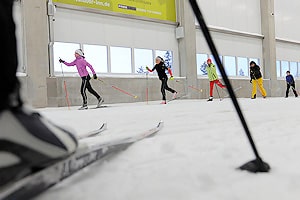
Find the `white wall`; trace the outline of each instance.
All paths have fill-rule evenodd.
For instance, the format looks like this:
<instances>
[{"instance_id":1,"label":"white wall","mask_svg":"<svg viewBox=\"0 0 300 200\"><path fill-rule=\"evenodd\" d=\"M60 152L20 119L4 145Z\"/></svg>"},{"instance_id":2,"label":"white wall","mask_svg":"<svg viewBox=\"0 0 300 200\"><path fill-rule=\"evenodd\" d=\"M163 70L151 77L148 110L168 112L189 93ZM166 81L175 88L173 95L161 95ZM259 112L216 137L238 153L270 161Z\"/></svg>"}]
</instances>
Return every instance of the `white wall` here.
<instances>
[{"instance_id":1,"label":"white wall","mask_svg":"<svg viewBox=\"0 0 300 200\"><path fill-rule=\"evenodd\" d=\"M262 43L261 39L244 37L214 32L211 33L211 34L217 49L220 55L227 56L238 56L256 58L262 59ZM210 53L209 47L208 47L205 39L202 34L202 33L199 29L197 32L197 53Z\"/></svg>"},{"instance_id":2,"label":"white wall","mask_svg":"<svg viewBox=\"0 0 300 200\"><path fill-rule=\"evenodd\" d=\"M274 9L275 17L276 37L292 40L300 41L300 28L299 24L300 14L299 8L300 10L300 1L298 0L290 0L286 1L278 0L274 0L274 4L275 10Z\"/></svg>"},{"instance_id":3,"label":"white wall","mask_svg":"<svg viewBox=\"0 0 300 200\"><path fill-rule=\"evenodd\" d=\"M261 23L260 4L260 0L198 0L198 3L206 21L208 25L220 27L226 27L224 28L245 32L261 34Z\"/></svg>"},{"instance_id":4,"label":"white wall","mask_svg":"<svg viewBox=\"0 0 300 200\"><path fill-rule=\"evenodd\" d=\"M115 16L111 16L99 14L63 9L58 9L55 15L54 34L55 41L80 43L87 44L93 44L128 47L135 48L143 48L161 50L169 50L173 51L173 60L175 75L179 75L178 47L177 41L175 35L175 25L170 25L133 19L122 18Z\"/></svg>"},{"instance_id":5,"label":"white wall","mask_svg":"<svg viewBox=\"0 0 300 200\"><path fill-rule=\"evenodd\" d=\"M285 43L277 42L276 47L276 51L277 55L276 56L277 60L281 60L294 61L300 62L300 45L297 45Z\"/></svg>"},{"instance_id":6,"label":"white wall","mask_svg":"<svg viewBox=\"0 0 300 200\"><path fill-rule=\"evenodd\" d=\"M198 3L208 26L214 28L210 31L218 51L221 56L236 56L262 59L262 48L261 25L260 0L208 0L198 0ZM203 53L210 54L209 48L201 31L197 29L197 53Z\"/></svg>"},{"instance_id":7,"label":"white wall","mask_svg":"<svg viewBox=\"0 0 300 200\"><path fill-rule=\"evenodd\" d=\"M300 8L300 1L298 0L280 1L282 0L274 0L275 14L275 22L276 38L278 38L290 41L295 41L295 44L282 42L283 41L276 41L276 52L277 60L300 61L300 28L299 24L300 14L299 10Z\"/></svg>"}]
</instances>

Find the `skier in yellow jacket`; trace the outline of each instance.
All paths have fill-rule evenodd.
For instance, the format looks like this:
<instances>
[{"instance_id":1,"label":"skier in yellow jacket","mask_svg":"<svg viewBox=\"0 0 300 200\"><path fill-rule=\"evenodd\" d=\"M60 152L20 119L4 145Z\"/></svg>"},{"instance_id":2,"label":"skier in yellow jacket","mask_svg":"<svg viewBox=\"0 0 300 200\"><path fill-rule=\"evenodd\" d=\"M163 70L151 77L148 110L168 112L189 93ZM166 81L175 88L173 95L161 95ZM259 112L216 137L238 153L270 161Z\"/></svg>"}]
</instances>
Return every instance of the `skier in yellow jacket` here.
<instances>
[{"instance_id":1,"label":"skier in yellow jacket","mask_svg":"<svg viewBox=\"0 0 300 200\"><path fill-rule=\"evenodd\" d=\"M251 78L250 83L252 83L252 92L251 99L255 99L256 98L257 84L258 86L260 91L264 99L267 95L266 91L263 86L263 80L262 75L260 71L260 67L253 61L251 61L250 64L250 76Z\"/></svg>"},{"instance_id":2,"label":"skier in yellow jacket","mask_svg":"<svg viewBox=\"0 0 300 200\"><path fill-rule=\"evenodd\" d=\"M207 61L207 65L206 69L209 81L210 81L210 96L208 100L209 101L213 101L213 90L214 84L215 84L222 88L222 89L227 87L221 83L218 79L218 76L216 70L216 66L213 64L211 59L208 59Z\"/></svg>"}]
</instances>

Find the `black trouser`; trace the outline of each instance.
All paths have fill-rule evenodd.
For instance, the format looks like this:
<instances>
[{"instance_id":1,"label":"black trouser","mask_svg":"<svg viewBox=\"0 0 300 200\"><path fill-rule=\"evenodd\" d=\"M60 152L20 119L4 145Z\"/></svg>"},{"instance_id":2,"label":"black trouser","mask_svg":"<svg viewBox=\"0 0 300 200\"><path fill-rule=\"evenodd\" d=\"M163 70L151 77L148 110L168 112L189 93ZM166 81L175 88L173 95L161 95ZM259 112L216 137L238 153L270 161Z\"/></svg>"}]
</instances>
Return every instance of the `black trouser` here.
<instances>
[{"instance_id":1,"label":"black trouser","mask_svg":"<svg viewBox=\"0 0 300 200\"><path fill-rule=\"evenodd\" d=\"M83 104L87 104L87 100L86 89L98 99L100 98L100 96L92 87L90 83L91 76L90 78L89 74L88 76L81 77L82 79L81 89L81 93L83 100Z\"/></svg>"},{"instance_id":2,"label":"black trouser","mask_svg":"<svg viewBox=\"0 0 300 200\"><path fill-rule=\"evenodd\" d=\"M292 90L295 96L297 97L298 95L296 90L295 89L295 83L291 83L293 84L287 84L286 95L287 98L288 96L288 92L289 94L290 87L292 87Z\"/></svg>"},{"instance_id":3,"label":"black trouser","mask_svg":"<svg viewBox=\"0 0 300 200\"><path fill-rule=\"evenodd\" d=\"M175 93L176 91L169 87L167 83L168 79L167 77L159 79L161 80L161 86L162 100L166 100L166 94L165 90L167 90L171 92L171 93Z\"/></svg>"}]
</instances>

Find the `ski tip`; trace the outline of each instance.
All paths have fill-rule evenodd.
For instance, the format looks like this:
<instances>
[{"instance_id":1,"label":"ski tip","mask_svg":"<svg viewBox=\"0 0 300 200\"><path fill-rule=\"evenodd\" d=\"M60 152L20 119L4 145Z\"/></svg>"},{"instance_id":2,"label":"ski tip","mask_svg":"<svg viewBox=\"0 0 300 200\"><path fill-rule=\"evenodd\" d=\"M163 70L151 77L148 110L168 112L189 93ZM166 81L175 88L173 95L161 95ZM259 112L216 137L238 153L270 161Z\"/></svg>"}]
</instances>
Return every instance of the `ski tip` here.
<instances>
[{"instance_id":1,"label":"ski tip","mask_svg":"<svg viewBox=\"0 0 300 200\"><path fill-rule=\"evenodd\" d=\"M100 128L100 130L103 129L107 129L107 122L106 122L102 124Z\"/></svg>"},{"instance_id":2,"label":"ski tip","mask_svg":"<svg viewBox=\"0 0 300 200\"><path fill-rule=\"evenodd\" d=\"M164 122L162 120L158 123L157 127L159 128L162 128L164 126Z\"/></svg>"}]
</instances>

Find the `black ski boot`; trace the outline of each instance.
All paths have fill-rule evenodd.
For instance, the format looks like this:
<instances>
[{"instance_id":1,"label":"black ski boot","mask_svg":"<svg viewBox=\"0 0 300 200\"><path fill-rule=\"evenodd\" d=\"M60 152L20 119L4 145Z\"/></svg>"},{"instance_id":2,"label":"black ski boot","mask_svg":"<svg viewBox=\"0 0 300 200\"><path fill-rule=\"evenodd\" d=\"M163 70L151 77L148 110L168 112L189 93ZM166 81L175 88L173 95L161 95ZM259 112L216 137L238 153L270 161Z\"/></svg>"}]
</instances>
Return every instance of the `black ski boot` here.
<instances>
[{"instance_id":1,"label":"black ski boot","mask_svg":"<svg viewBox=\"0 0 300 200\"><path fill-rule=\"evenodd\" d=\"M10 108L0 112L0 172L0 187L23 178L24 177L55 163L73 154L77 148L77 139L71 133L47 120L38 113L29 110L22 107L18 107L14 108Z\"/></svg>"},{"instance_id":2,"label":"black ski boot","mask_svg":"<svg viewBox=\"0 0 300 200\"><path fill-rule=\"evenodd\" d=\"M210 98L206 101L210 102L208 101L213 101L213 97L208 97Z\"/></svg>"}]
</instances>

